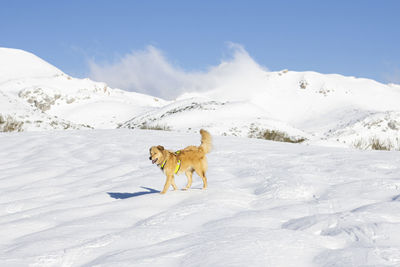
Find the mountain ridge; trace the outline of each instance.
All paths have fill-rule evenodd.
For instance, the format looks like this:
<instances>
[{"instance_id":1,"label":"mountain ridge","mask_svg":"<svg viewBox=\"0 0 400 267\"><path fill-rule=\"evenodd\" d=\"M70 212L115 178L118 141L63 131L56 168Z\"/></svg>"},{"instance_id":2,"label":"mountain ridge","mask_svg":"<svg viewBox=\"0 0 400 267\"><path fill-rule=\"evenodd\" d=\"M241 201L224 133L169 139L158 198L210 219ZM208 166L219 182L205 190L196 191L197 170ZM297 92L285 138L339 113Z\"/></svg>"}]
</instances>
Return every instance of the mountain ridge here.
<instances>
[{"instance_id":1,"label":"mountain ridge","mask_svg":"<svg viewBox=\"0 0 400 267\"><path fill-rule=\"evenodd\" d=\"M130 117L147 109L161 105L165 100L150 96L111 88L105 83L93 81L87 78L83 79L74 78L64 73L55 67L36 56L26 51L16 49L0 48L0 55L0 104L0 114L11 117L23 123L22 130L58 129L48 124L59 123L60 119L72 125L77 125L73 129L90 128L115 128ZM30 124L31 120L35 121L44 114L50 118L50 122L44 124L48 126ZM107 108L101 105L107 103ZM16 103L8 106L7 103Z\"/></svg>"},{"instance_id":2,"label":"mountain ridge","mask_svg":"<svg viewBox=\"0 0 400 267\"><path fill-rule=\"evenodd\" d=\"M313 71L299 72L284 70L270 72L247 57L239 59L244 65L235 65L225 62L212 69L210 78L204 76L197 83L204 81L206 87L194 92L189 89L174 100L168 101L153 96L111 88L106 83L70 77L57 68L29 52L16 49L0 48L0 113L3 118L0 122L0 131L13 130L5 125L5 117L13 125L19 125L14 131L50 130L55 129L107 129L122 128L167 129L180 132L192 132L202 128L208 128L213 134L263 138L271 131L296 140L305 140L306 143L358 147L365 149L372 148L373 142L377 140L391 149L400 150L399 132L400 118L400 85L380 83L371 79L350 77L337 74L321 74Z\"/></svg>"}]
</instances>

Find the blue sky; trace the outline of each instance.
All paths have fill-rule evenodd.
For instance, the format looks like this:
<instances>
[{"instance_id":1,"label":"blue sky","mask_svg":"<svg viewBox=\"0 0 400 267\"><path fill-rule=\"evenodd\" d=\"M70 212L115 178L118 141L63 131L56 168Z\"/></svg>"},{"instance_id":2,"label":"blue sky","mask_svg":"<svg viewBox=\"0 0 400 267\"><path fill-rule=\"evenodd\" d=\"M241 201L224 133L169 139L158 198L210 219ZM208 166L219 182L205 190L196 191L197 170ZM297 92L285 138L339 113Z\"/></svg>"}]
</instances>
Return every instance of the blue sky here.
<instances>
[{"instance_id":1,"label":"blue sky","mask_svg":"<svg viewBox=\"0 0 400 267\"><path fill-rule=\"evenodd\" d=\"M71 75L81 77L90 75L89 62L114 62L130 53L143 50L150 45L161 51L171 64L187 71L204 70L219 63L223 59L229 56L228 43L240 44L255 61L271 70L279 70L286 69L300 71L312 70L323 73L337 73L350 76L371 78L383 82L400 82L400 1L374 1L366 0L344 1L216 1L155 1L151 0L143 1L128 0L110 1L101 0L91 1L41 1L1 0L0 5L0 46L24 49L37 55Z\"/></svg>"}]
</instances>

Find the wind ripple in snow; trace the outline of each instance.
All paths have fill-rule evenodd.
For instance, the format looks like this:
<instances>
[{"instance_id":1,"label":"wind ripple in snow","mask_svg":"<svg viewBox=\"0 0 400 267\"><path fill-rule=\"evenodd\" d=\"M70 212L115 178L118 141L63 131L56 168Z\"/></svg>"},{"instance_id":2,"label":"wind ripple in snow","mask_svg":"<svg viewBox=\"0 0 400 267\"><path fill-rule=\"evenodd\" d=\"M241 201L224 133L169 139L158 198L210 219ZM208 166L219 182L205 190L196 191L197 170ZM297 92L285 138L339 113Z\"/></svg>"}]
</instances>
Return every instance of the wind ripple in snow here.
<instances>
[{"instance_id":1,"label":"wind ripple in snow","mask_svg":"<svg viewBox=\"0 0 400 267\"><path fill-rule=\"evenodd\" d=\"M195 175L192 190L171 192L164 195L157 194L165 182L165 176L148 161L148 148L152 145L161 144L172 150L199 143L199 135L137 130L130 131L121 129L72 132L4 134L0 138L0 169L0 266L249 266L358 266L362 265L399 266L400 260L400 215L400 183L398 154L391 152L363 152L352 150L305 146L234 137L214 137L214 151L209 154L208 190L201 190L201 180ZM175 178L180 189L187 183L184 175Z\"/></svg>"}]
</instances>

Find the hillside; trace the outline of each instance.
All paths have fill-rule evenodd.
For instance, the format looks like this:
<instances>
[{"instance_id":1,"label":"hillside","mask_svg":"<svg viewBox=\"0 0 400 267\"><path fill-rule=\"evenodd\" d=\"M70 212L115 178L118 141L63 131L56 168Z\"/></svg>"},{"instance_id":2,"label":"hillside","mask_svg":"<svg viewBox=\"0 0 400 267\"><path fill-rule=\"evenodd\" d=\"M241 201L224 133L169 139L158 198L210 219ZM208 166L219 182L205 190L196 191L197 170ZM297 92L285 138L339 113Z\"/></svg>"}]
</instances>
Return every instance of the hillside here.
<instances>
[{"instance_id":1,"label":"hillside","mask_svg":"<svg viewBox=\"0 0 400 267\"><path fill-rule=\"evenodd\" d=\"M252 136L261 136L266 131L278 131L294 140L307 140L307 143L314 143L356 147L365 149L372 148L372 143L377 142L390 149L400 150L400 104L400 85L385 85L372 80L336 75L326 75L313 72L296 72L290 71L270 72L254 67L250 77L231 74L210 89L195 93L186 93L173 103L137 116L121 126L128 128L136 128L141 125L145 125L150 128L158 125L178 131L186 132L204 127L219 135ZM221 68L227 67L221 64ZM248 81L247 85L244 80Z\"/></svg>"},{"instance_id":2,"label":"hillside","mask_svg":"<svg viewBox=\"0 0 400 267\"><path fill-rule=\"evenodd\" d=\"M201 179L195 175L192 190L170 192L164 195L159 195L166 178L148 159L148 148L159 143L174 151L188 145L200 145L200 135L161 131L115 130L41 132L0 135L0 235L0 266L34 266L253 266L305 267L314 266L399 266L400 262L400 211L400 160L397 152L363 151L262 141L248 138L214 137L214 150L209 154L208 189L203 192ZM187 183L183 175L175 179L180 189Z\"/></svg>"},{"instance_id":3,"label":"hillside","mask_svg":"<svg viewBox=\"0 0 400 267\"><path fill-rule=\"evenodd\" d=\"M72 78L48 63L30 53L21 50L6 48L0 48L0 114L4 117L10 117L22 124L21 130L36 130L59 129L55 125L63 122L71 125L72 128L114 128L131 117L152 107L163 105L164 101L155 97L109 88L106 84L85 79ZM43 123L34 123L41 120Z\"/></svg>"},{"instance_id":4,"label":"hillside","mask_svg":"<svg viewBox=\"0 0 400 267\"><path fill-rule=\"evenodd\" d=\"M245 53L240 54L231 62L223 62L206 73L189 75L182 86L185 92L176 99L168 101L148 95L111 88L104 83L70 77L58 69L32 54L16 49L0 48L0 131L22 131L64 129L111 129L120 128L165 129L177 132L196 132L201 128L206 128L216 135L224 135L261 138L279 141L373 149L400 150L400 86L393 84L383 84L372 80L332 74L322 74L314 72L296 72L287 70L271 72L259 65Z\"/></svg>"}]
</instances>

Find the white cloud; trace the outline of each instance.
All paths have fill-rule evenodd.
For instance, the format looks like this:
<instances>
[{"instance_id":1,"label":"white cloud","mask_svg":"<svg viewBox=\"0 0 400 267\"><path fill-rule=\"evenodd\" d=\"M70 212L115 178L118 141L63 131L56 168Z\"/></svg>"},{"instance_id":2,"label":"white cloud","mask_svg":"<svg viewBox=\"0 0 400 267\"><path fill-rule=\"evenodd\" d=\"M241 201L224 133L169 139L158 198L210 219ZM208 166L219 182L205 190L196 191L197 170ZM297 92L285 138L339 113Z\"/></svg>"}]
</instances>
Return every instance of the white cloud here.
<instances>
[{"instance_id":1,"label":"white cloud","mask_svg":"<svg viewBox=\"0 0 400 267\"><path fill-rule=\"evenodd\" d=\"M167 99L173 99L186 92L195 92L211 90L226 84L240 84L240 80L247 81L249 77L243 78L251 73L255 70L266 70L253 60L241 45L233 44L228 44L232 52L232 57L228 60L223 61L217 66L210 67L207 71L201 72L188 72L170 63L160 50L151 45L140 51L135 51L116 60L112 63L100 64L94 61L89 61L90 73L90 77L95 80L108 83L111 87L120 88L129 91L133 91L161 97Z\"/></svg>"},{"instance_id":2,"label":"white cloud","mask_svg":"<svg viewBox=\"0 0 400 267\"><path fill-rule=\"evenodd\" d=\"M391 83L400 84L400 68L398 67L394 67L391 71L390 73L386 73L384 76L385 80L389 83Z\"/></svg>"}]
</instances>

